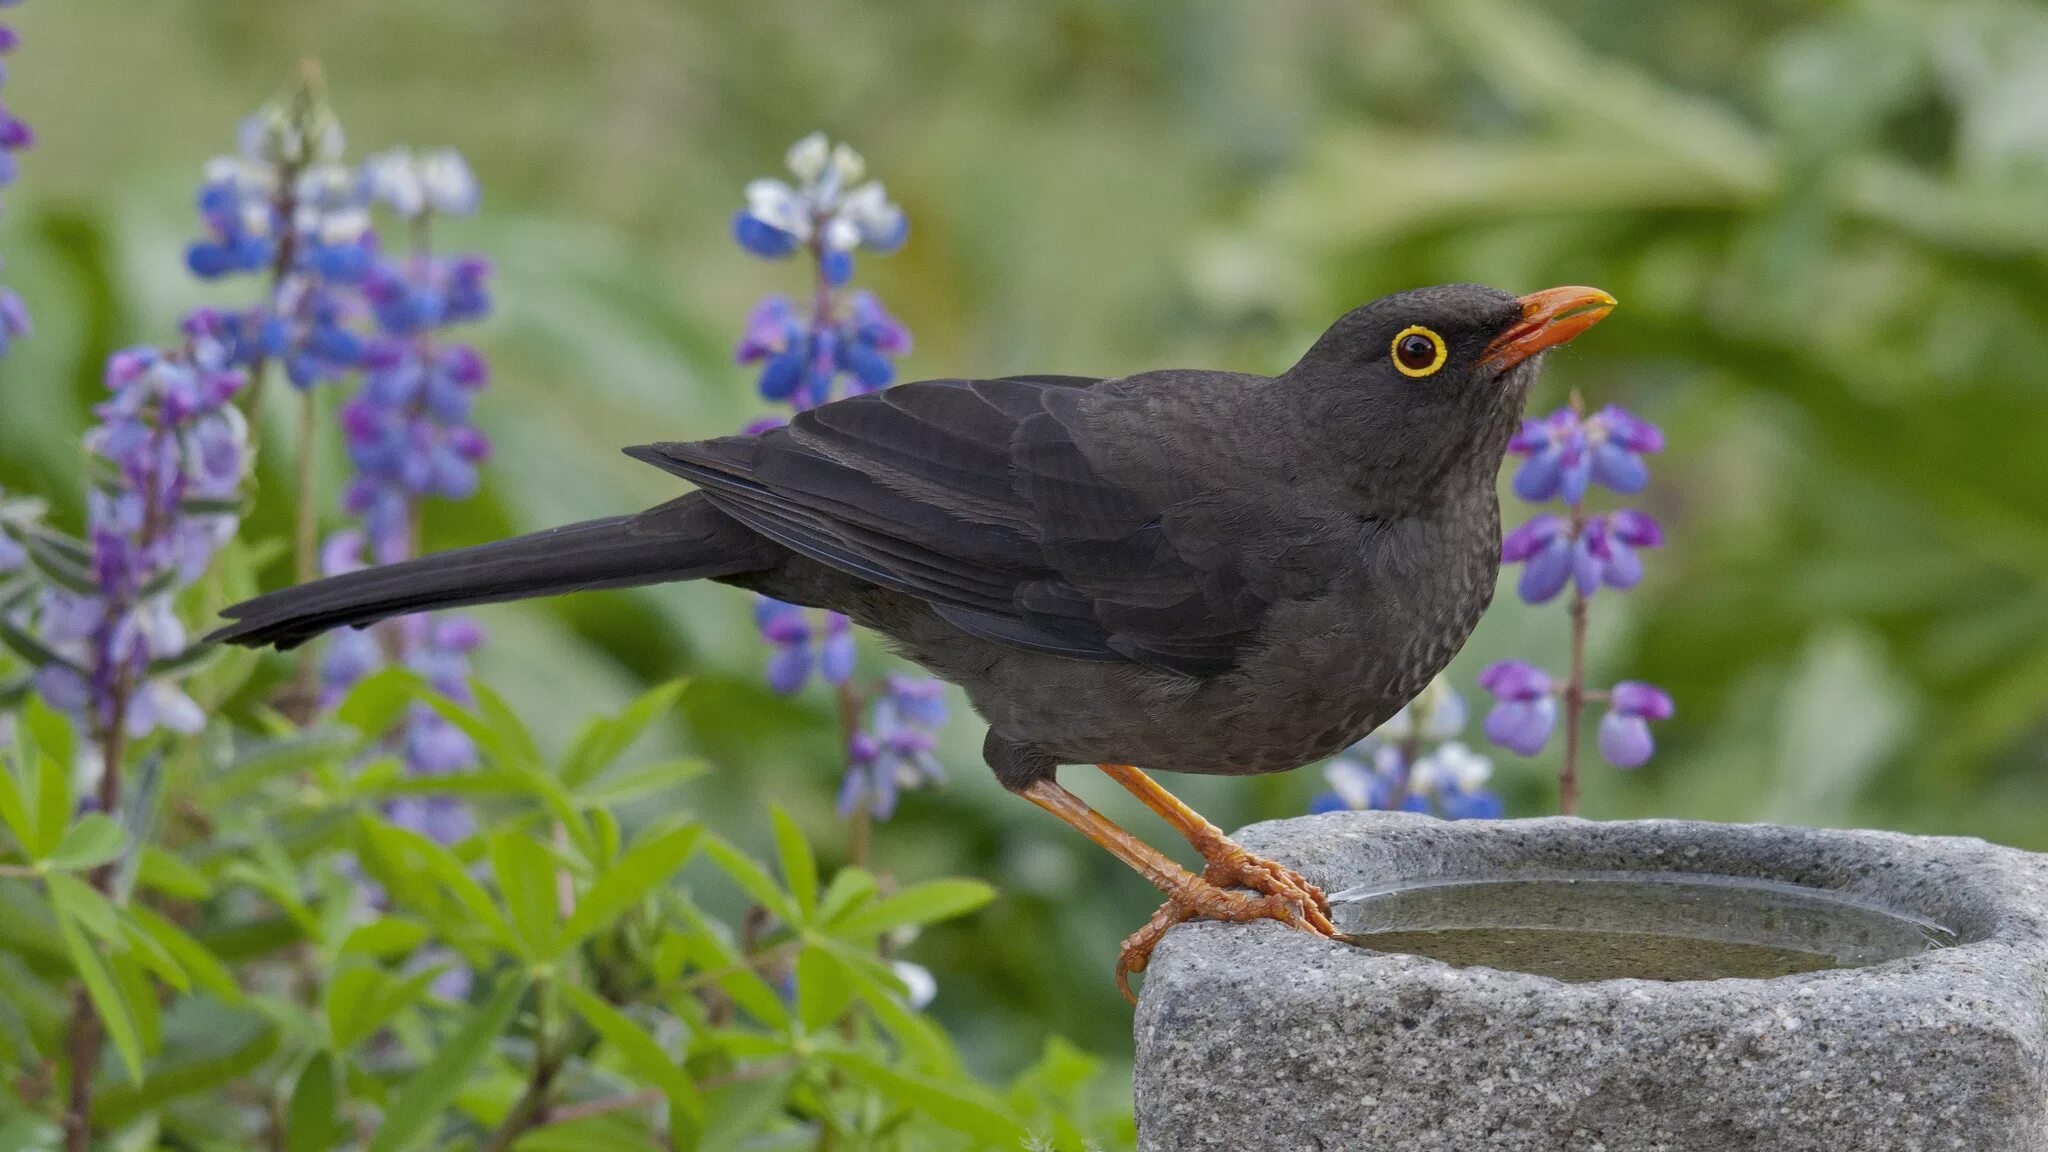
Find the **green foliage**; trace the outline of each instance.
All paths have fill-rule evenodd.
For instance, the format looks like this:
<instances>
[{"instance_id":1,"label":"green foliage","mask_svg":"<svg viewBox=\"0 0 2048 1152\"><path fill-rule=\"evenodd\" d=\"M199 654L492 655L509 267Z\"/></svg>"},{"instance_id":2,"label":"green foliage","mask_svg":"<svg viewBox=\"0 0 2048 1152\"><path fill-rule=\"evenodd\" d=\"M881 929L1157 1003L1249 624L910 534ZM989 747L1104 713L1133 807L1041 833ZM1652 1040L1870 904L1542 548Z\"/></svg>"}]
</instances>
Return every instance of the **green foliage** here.
<instances>
[{"instance_id":1,"label":"green foliage","mask_svg":"<svg viewBox=\"0 0 2048 1152\"><path fill-rule=\"evenodd\" d=\"M10 1085L33 1084L38 1069L62 1067L65 981L76 978L106 1033L114 1064L97 1069L93 1121L105 1131L147 1120L165 1143L210 1140L209 1123L273 1134L279 1149L735 1148L765 1140L880 1149L1014 1148L1033 1133L1058 1148L1103 1147L1121 1131L1115 1116L1086 1123L1047 1110L1025 1080L1007 1092L976 1082L938 1026L911 1005L890 958L911 930L974 912L994 894L978 881L930 880L890 892L868 871L845 867L826 879L804 832L781 807L770 809L773 867L674 810L642 816L626 802L652 793L617 782L658 778L664 792L694 773L666 759L633 764L632 747L685 696L670 683L584 728L553 761L508 706L479 684L474 709L431 696L413 676L384 676L361 683L336 712L353 726L280 741L248 732L233 737L222 772L196 785L199 799L225 789L239 802L216 823L179 828L140 851L111 817L78 808L55 754L78 755L65 721L32 708L0 776L10 880L36 891L54 942L7 941L4 953L27 978L0 982L0 1067ZM391 781L371 739L399 709L423 702L441 710L484 750L479 769L441 784L481 807L489 831L455 845L442 844L385 817ZM101 889L88 875L146 856L133 890ZM742 924L705 910L697 883L742 899ZM16 1096L7 1110L54 1117L59 1098Z\"/></svg>"}]
</instances>

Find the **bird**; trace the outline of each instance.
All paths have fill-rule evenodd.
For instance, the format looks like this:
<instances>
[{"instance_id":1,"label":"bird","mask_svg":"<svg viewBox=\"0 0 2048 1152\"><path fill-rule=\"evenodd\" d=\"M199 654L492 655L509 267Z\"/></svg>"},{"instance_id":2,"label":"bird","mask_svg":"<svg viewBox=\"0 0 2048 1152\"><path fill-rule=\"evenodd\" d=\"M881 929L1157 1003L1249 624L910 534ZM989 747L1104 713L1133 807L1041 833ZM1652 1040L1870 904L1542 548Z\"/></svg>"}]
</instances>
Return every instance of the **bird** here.
<instances>
[{"instance_id":1,"label":"bird","mask_svg":"<svg viewBox=\"0 0 2048 1152\"><path fill-rule=\"evenodd\" d=\"M1278 376L1176 368L1109 378L1045 375L920 380L816 406L765 432L626 447L626 455L669 472L695 489L649 509L312 581L230 606L211 641L289 649L330 630L433 609L702 578L843 615L885 637L901 655L960 687L988 727L982 754L1000 783L1076 829L1152 882L1166 901L1121 947L1114 977L1125 997L1166 930L1187 918L1275 922L1337 938L1327 897L1294 870L1251 853L1149 776L1148 770L1233 777L1286 771L1336 754L1395 714L1451 662L1491 601L1502 556L1496 476L1546 352L1578 336L1613 310L1615 297L1593 287L1558 287L1519 296L1472 283L1395 292L1347 311ZM1064 765L1096 765L1186 838L1205 863L1197 874L1102 815L1057 780Z\"/></svg>"}]
</instances>

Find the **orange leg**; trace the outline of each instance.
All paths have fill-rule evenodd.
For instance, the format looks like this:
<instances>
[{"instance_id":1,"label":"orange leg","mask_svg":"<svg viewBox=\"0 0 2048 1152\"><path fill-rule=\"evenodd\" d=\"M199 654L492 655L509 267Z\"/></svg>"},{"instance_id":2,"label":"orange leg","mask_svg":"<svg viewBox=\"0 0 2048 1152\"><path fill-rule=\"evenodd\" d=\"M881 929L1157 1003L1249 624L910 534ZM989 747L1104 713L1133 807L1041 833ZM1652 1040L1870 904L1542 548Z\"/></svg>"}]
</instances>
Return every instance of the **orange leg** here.
<instances>
[{"instance_id":1,"label":"orange leg","mask_svg":"<svg viewBox=\"0 0 2048 1152\"><path fill-rule=\"evenodd\" d=\"M1130 973L1143 971L1157 942L1174 923L1197 917L1237 922L1271 918L1325 936L1335 935L1319 892L1289 871L1247 854L1199 816L1193 817L1212 832L1218 855L1210 859L1209 876L1198 876L1109 820L1054 780L1044 778L1023 788L1021 794L1084 834L1145 877L1169 897L1166 903L1143 928L1124 941L1115 974L1119 990L1134 1003L1128 980ZM1136 771L1128 769L1183 811L1193 813ZM1221 883L1254 887L1263 894L1257 896L1225 887ZM1293 884L1260 882L1268 877L1292 876Z\"/></svg>"}]
</instances>

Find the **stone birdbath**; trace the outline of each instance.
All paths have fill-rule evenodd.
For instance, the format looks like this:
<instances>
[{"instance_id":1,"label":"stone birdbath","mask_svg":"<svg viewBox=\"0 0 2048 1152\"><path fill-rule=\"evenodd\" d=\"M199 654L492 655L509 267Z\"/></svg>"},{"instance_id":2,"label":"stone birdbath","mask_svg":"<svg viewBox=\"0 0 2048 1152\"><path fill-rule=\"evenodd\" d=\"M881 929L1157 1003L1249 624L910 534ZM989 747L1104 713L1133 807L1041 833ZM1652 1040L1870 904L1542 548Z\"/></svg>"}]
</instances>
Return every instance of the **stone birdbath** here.
<instances>
[{"instance_id":1,"label":"stone birdbath","mask_svg":"<svg viewBox=\"0 0 2048 1152\"><path fill-rule=\"evenodd\" d=\"M1334 896L1338 925L1372 948L1330 942L1272 924L1187 923L1168 934L1148 970L1137 1015L1136 1104L1142 1150L1296 1150L1666 1152L2048 1151L2048 858L1965 839L1668 821L1598 823L1572 819L1445 822L1407 814L1341 813L1254 825L1239 834L1246 847L1293 866Z\"/></svg>"}]
</instances>

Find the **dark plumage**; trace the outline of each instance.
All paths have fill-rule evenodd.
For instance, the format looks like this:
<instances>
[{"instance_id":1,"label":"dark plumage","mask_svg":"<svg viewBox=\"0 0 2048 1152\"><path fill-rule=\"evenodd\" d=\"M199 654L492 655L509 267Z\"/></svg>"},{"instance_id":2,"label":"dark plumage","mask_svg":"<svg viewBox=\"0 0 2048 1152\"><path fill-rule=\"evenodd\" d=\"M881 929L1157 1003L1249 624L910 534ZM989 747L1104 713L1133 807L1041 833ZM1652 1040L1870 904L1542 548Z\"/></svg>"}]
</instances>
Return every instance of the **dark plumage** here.
<instances>
[{"instance_id":1,"label":"dark plumage","mask_svg":"<svg viewBox=\"0 0 2048 1152\"><path fill-rule=\"evenodd\" d=\"M1210 774L1279 772L1328 755L1359 739L1418 693L1463 644L1494 591L1501 541L1494 478L1536 372L1536 353L1589 327L1613 302L1588 288L1523 296L1459 284L1392 295L1347 313L1281 376L1170 369L1108 380L1050 376L921 381L822 406L766 434L632 447L628 454L686 478L699 490L652 510L315 582L232 607L218 640L289 647L330 628L422 609L701 577L840 612L889 637L904 655L963 687L990 726L985 755L1003 782L1104 839L1051 780L1057 764L1100 763ZM1210 880L1245 882L1243 857L1184 826L1212 863ZM1215 900L1162 873L1172 907L1230 916ZM1300 913L1304 895L1278 882L1256 886Z\"/></svg>"}]
</instances>

